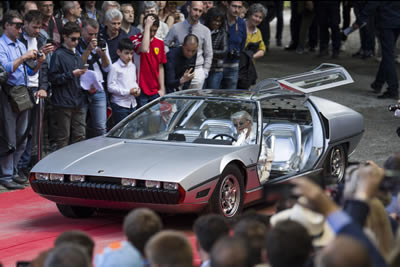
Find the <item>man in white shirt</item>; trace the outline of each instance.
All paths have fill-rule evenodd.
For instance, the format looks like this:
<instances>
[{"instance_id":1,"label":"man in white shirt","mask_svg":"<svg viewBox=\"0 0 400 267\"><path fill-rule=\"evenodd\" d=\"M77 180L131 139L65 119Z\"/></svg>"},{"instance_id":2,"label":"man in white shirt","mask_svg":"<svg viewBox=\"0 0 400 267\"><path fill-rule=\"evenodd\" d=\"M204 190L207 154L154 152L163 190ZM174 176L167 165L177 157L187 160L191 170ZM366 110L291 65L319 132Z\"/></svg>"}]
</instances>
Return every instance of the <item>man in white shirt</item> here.
<instances>
[{"instance_id":1,"label":"man in white shirt","mask_svg":"<svg viewBox=\"0 0 400 267\"><path fill-rule=\"evenodd\" d=\"M133 42L128 38L124 38L119 41L117 52L119 59L112 65L108 75L108 91L110 92L111 96L112 117L114 125L121 121L130 114L136 110L136 99L135 97L140 95L140 88L138 87L136 75L136 68L132 61L134 50Z\"/></svg>"}]
</instances>

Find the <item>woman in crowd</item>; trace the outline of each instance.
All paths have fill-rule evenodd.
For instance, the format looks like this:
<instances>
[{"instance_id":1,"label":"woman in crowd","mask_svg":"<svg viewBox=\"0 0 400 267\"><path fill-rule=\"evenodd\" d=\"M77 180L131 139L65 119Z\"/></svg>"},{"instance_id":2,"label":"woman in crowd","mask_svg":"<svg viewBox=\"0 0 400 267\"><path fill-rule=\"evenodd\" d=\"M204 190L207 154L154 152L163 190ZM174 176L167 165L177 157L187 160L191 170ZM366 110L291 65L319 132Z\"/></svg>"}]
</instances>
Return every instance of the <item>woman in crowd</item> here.
<instances>
[{"instance_id":1,"label":"woman in crowd","mask_svg":"<svg viewBox=\"0 0 400 267\"><path fill-rule=\"evenodd\" d=\"M261 31L257 27L262 21L265 17L267 13L266 9L263 5L256 3L258 4L253 4L249 7L246 18L247 37L245 47L245 49L253 51L253 59L260 58L264 56L266 49L264 42L262 38Z\"/></svg>"},{"instance_id":2,"label":"woman in crowd","mask_svg":"<svg viewBox=\"0 0 400 267\"><path fill-rule=\"evenodd\" d=\"M160 21L162 21L167 24L170 29L175 22L175 20L173 16L171 15L166 7L168 1L156 1L157 4L159 8L159 12L158 14Z\"/></svg>"},{"instance_id":3,"label":"woman in crowd","mask_svg":"<svg viewBox=\"0 0 400 267\"><path fill-rule=\"evenodd\" d=\"M211 33L213 53L213 58L211 67L209 73L208 77L204 84L204 88L213 89L220 89L220 85L223 75L223 62L228 52L228 38L227 33L224 26L224 16L222 12L217 8L211 8L207 12L205 20L205 25L210 29Z\"/></svg>"}]
</instances>

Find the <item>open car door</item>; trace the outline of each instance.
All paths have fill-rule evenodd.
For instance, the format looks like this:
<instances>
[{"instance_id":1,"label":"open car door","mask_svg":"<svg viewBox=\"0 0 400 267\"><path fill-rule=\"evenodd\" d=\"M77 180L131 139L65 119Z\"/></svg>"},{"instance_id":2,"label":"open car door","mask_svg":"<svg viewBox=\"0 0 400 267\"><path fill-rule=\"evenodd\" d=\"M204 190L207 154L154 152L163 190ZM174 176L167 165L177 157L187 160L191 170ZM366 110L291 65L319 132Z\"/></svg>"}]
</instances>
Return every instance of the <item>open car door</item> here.
<instances>
[{"instance_id":1,"label":"open car door","mask_svg":"<svg viewBox=\"0 0 400 267\"><path fill-rule=\"evenodd\" d=\"M308 94L314 92L336 87L354 82L350 75L342 66L334 64L327 63L323 63L312 71L308 72L285 77L277 79L277 81L282 88L294 91L298 93Z\"/></svg>"}]
</instances>

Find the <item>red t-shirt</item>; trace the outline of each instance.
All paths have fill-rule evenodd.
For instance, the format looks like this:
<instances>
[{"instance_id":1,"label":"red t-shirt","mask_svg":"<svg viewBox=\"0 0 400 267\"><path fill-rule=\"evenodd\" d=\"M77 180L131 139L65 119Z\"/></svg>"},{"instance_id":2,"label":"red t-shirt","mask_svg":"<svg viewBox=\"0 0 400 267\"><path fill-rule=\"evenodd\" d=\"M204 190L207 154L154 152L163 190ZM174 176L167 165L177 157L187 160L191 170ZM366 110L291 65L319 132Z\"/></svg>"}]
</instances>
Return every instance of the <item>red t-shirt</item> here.
<instances>
[{"instance_id":1,"label":"red t-shirt","mask_svg":"<svg viewBox=\"0 0 400 267\"><path fill-rule=\"evenodd\" d=\"M134 45L135 52L134 59L135 64L137 69L138 84L144 94L151 96L157 94L160 88L158 79L159 77L159 65L167 62L164 45L163 41L155 37L153 39L150 43L150 48L149 53L139 53L139 49L142 41L143 36L141 33L130 37Z\"/></svg>"}]
</instances>

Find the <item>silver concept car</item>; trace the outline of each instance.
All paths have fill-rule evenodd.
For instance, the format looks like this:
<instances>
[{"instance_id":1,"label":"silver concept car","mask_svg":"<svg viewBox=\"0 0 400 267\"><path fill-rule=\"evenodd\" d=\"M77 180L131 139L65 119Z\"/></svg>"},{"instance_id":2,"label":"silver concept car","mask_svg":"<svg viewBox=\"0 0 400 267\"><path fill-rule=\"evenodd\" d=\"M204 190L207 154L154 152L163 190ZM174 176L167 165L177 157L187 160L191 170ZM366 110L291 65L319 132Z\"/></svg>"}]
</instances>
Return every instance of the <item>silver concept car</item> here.
<instances>
[{"instance_id":1,"label":"silver concept car","mask_svg":"<svg viewBox=\"0 0 400 267\"><path fill-rule=\"evenodd\" d=\"M34 191L43 197L55 202L60 212L67 217L88 217L98 208L132 209L138 207L147 207L164 213L198 213L205 210L221 214L230 218L239 214L243 208L263 198L263 189L271 185L282 183L303 175L313 175L322 181L328 177L335 177L337 183L343 179L348 156L354 151L363 134L364 124L362 115L347 107L319 97L311 96L312 92L354 82L347 71L341 65L323 64L312 71L278 79L268 79L261 82L252 90L186 90L164 96L146 105L130 115L105 135L67 146L49 155L37 163L31 171L30 182ZM252 139L247 142L239 142L238 124L233 120L233 115L243 111L250 116L247 120Z\"/></svg>"}]
</instances>

